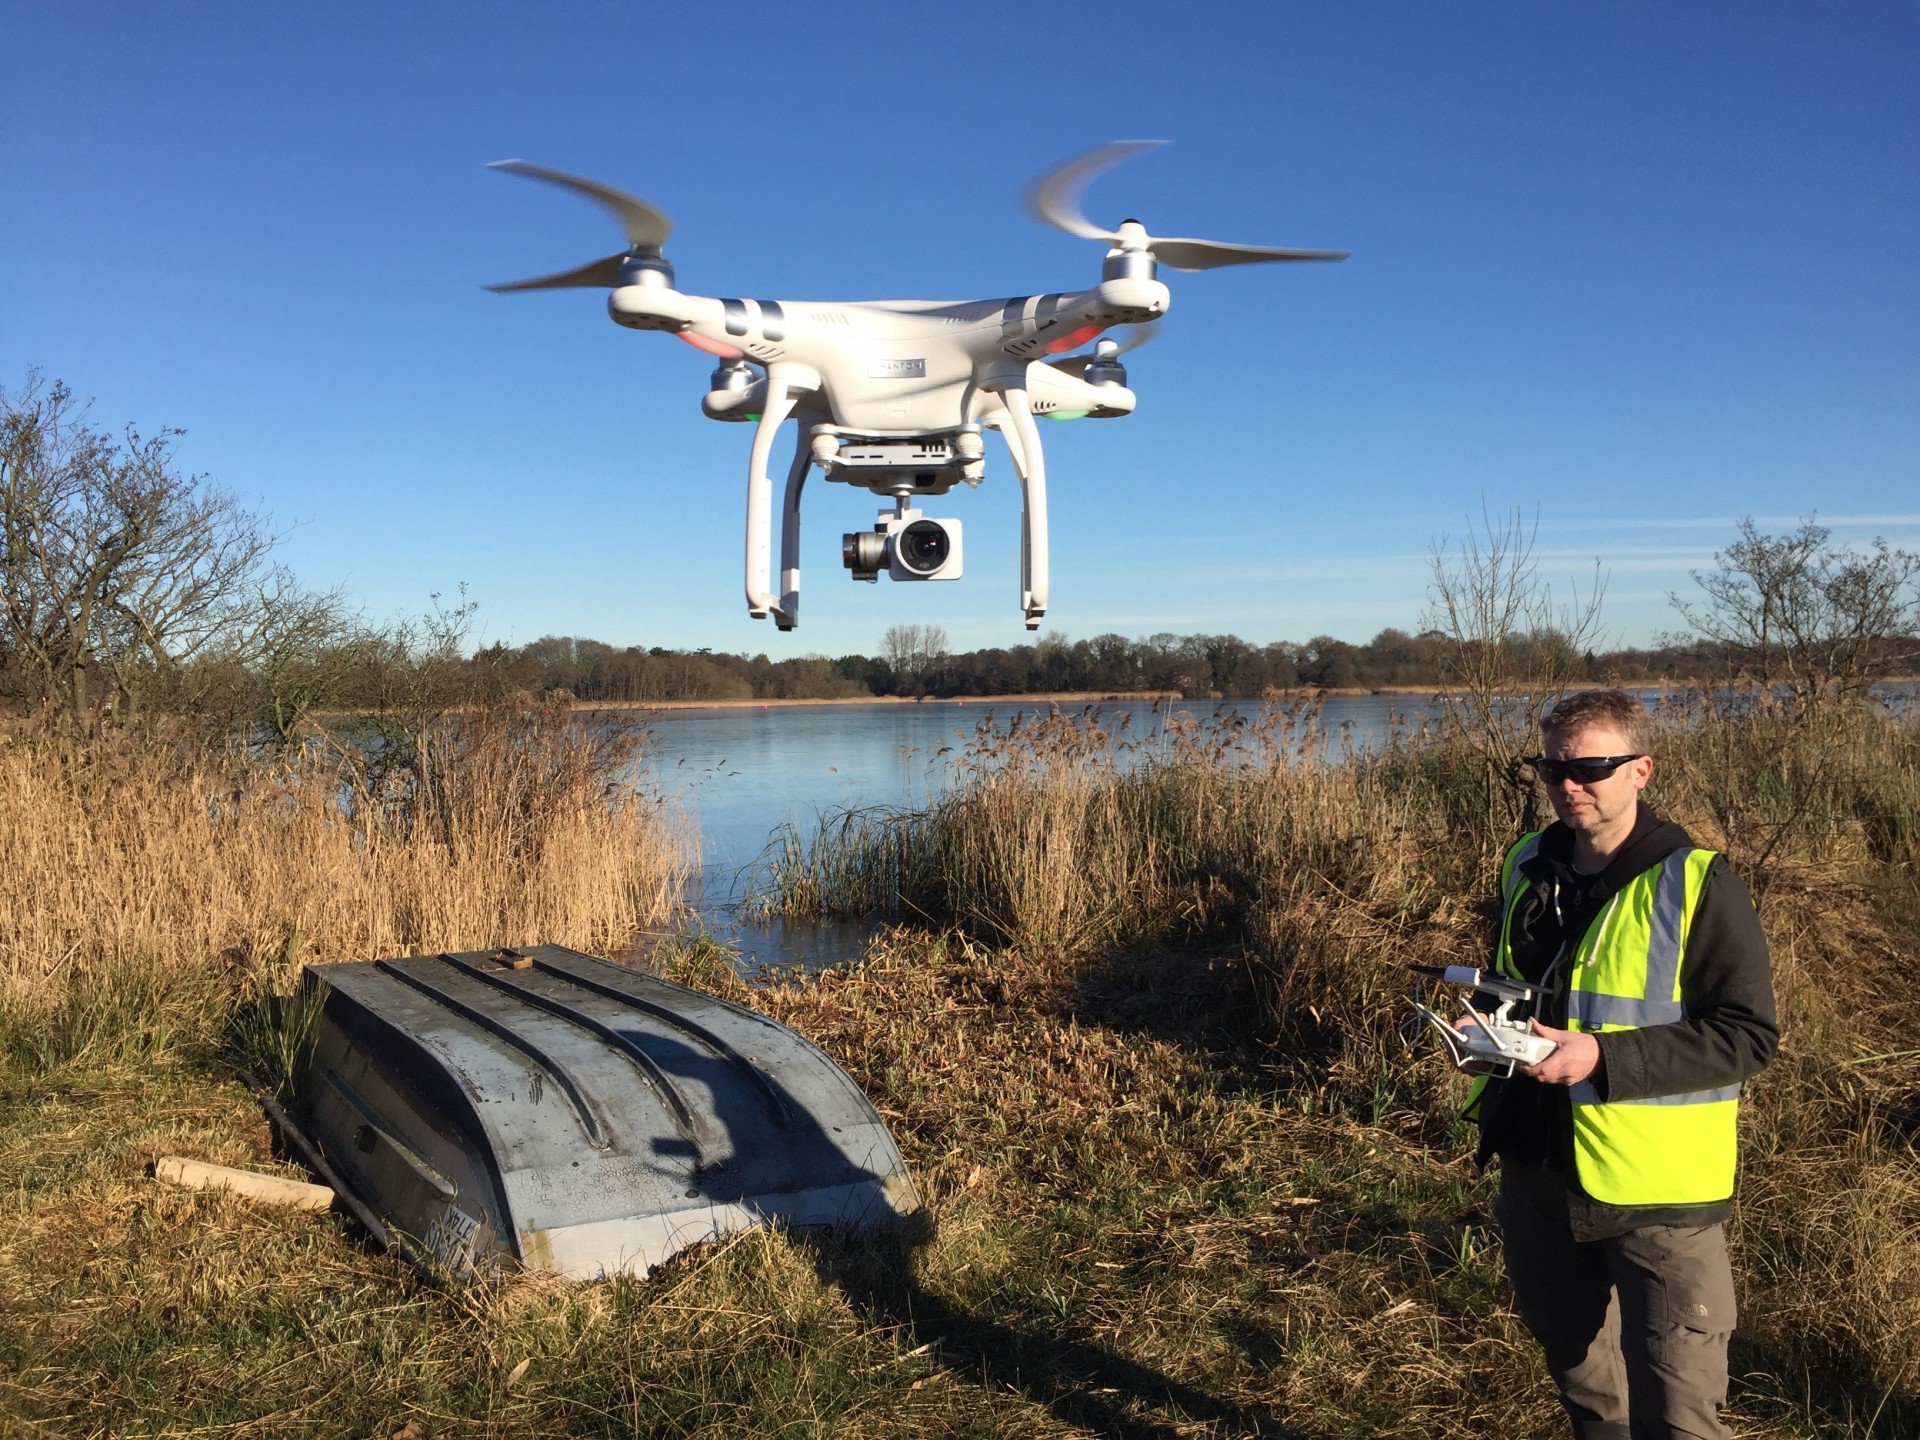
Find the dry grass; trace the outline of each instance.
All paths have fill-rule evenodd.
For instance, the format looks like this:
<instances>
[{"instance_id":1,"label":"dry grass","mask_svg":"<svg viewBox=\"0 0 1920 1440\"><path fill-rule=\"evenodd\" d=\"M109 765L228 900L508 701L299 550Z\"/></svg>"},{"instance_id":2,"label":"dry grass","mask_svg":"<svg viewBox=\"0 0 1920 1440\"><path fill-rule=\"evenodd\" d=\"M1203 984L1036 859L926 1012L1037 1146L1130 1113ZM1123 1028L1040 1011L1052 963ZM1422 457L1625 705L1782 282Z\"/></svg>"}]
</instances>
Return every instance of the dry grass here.
<instances>
[{"instance_id":1,"label":"dry grass","mask_svg":"<svg viewBox=\"0 0 1920 1440\"><path fill-rule=\"evenodd\" d=\"M205 1022L246 994L286 990L300 963L523 942L530 934L590 950L615 950L674 907L687 872L686 849L673 821L652 799L622 782L632 745L602 729L570 726L561 711L457 717L425 737L417 767L374 780L335 753L313 749L259 762L182 740L114 735L83 741L31 728L0 745L0 1015L16 1034L68 1042Z\"/></svg>"},{"instance_id":2,"label":"dry grass","mask_svg":"<svg viewBox=\"0 0 1920 1440\"><path fill-rule=\"evenodd\" d=\"M104 1075L68 1070L42 1079L31 1124L17 1111L0 1128L0 1162L17 1182L0 1201L0 1435L392 1436L897 1435L903 1417L937 1408L911 1386L933 1366L901 1355L890 1335L858 1319L806 1250L779 1235L750 1235L695 1256L652 1282L581 1286L528 1275L454 1294L428 1288L398 1261L371 1253L334 1219L281 1213L220 1194L185 1194L143 1178L154 1155L185 1149L233 1163L265 1164L268 1138L246 1093L199 1076L123 1067ZM879 1406L868 1373L904 1376L891 1403ZM1021 1434L1015 1422L975 1433ZM984 1414L1010 1407L987 1396Z\"/></svg>"},{"instance_id":3,"label":"dry grass","mask_svg":"<svg viewBox=\"0 0 1920 1440\"><path fill-rule=\"evenodd\" d=\"M922 1249L765 1234L693 1253L651 1281L575 1286L524 1276L458 1295L426 1289L400 1264L365 1252L334 1219L282 1215L221 1196L182 1195L143 1178L155 1155L182 1150L227 1163L269 1165L268 1133L242 1091L188 1065L75 1065L7 1075L0 1166L17 1181L0 1203L0 1409L18 1433L309 1435L540 1435L1045 1436L1414 1435L1455 1432L1451 1417L1471 1416L1513 1435L1550 1424L1551 1399L1524 1371L1470 1174L1401 1134L1276 1108L1247 1041L1219 1027L1247 1009L1245 970L1232 962L1169 956L1085 973L902 933L861 968L754 993L763 1008L818 1039L879 1098L940 1223ZM673 973L731 987L696 947Z\"/></svg>"},{"instance_id":4,"label":"dry grass","mask_svg":"<svg viewBox=\"0 0 1920 1440\"><path fill-rule=\"evenodd\" d=\"M1133 741L1125 735L1128 713L1059 712L999 729L987 720L956 760L957 784L925 810L863 810L829 815L816 837L788 832L761 889L761 903L784 913L882 913L961 928L984 942L1037 954L1080 954L1164 941L1198 942L1235 934L1266 880L1282 867L1341 868L1341 857L1375 833L1402 823L1401 805L1352 760L1320 764L1325 742L1314 705L1270 709L1259 721L1170 718L1159 733Z\"/></svg>"},{"instance_id":5,"label":"dry grass","mask_svg":"<svg viewBox=\"0 0 1920 1440\"><path fill-rule=\"evenodd\" d=\"M575 1286L520 1276L458 1295L428 1289L333 1218L282 1217L235 1200L164 1191L143 1174L161 1152L270 1166L267 1127L208 1051L164 1042L116 1053L0 1052L0 1434L823 1436L1512 1436L1561 1434L1563 1424L1530 1342L1509 1309L1490 1217L1491 1178L1473 1174L1447 1075L1397 1048L1408 993L1402 961L1471 953L1481 932L1470 896L1487 878L1450 869L1448 787L1469 770L1441 748L1412 746L1382 763L1303 767L1259 735L1194 735L1112 765L1080 728L984 766L974 810L885 822L893 859L849 853L833 861L862 885L929 872L921 845L969 846L964 886L913 892L941 925L887 936L864 965L748 990L709 940L670 946L657 961L674 978L746 1000L819 1042L865 1086L900 1141L938 1226L922 1246L761 1234L690 1254L651 1281ZM1732 1421L1743 1436L1920 1434L1920 1174L1911 970L1914 874L1892 850L1915 754L1908 728L1834 744L1854 759L1784 756L1778 735L1706 740L1749 747L1754 800L1721 831L1724 790L1684 749L1663 772L1663 801L1714 843L1772 845L1762 892L1786 1037L1780 1061L1753 1087L1735 1242L1743 1289ZM1820 806L1794 799L1793 773L1822 775ZM993 836L938 828L969 814Z\"/></svg>"},{"instance_id":6,"label":"dry grass","mask_svg":"<svg viewBox=\"0 0 1920 1440\"><path fill-rule=\"evenodd\" d=\"M398 1263L367 1252L338 1219L286 1216L223 1197L181 1195L143 1178L155 1155L181 1150L229 1163L271 1165L267 1130L242 1090L190 1064L75 1065L5 1076L0 1169L16 1179L0 1200L0 1417L0 1434L304 1435L539 1436L622 1435L1299 1437L1553 1435L1563 1424L1529 1341L1509 1308L1488 1212L1491 1184L1461 1158L1466 1137L1446 1120L1402 1110L1369 1124L1286 1087L1258 1033L1250 972L1238 956L1164 953L1074 963L982 950L957 937L895 932L860 966L749 992L702 944L675 950L669 973L754 1003L823 1044L870 1092L899 1138L938 1224L922 1247L771 1234L693 1252L652 1280L581 1286L522 1276L458 1295L428 1289ZM1853 1168L1820 1180L1797 1170L1795 1206L1751 1174L1738 1242L1748 1285L1733 1421L1743 1436L1861 1435L1883 1392L1862 1380L1785 1371L1813 1319L1826 1354L1858 1363L1844 1304L1903 1241L1847 1188L1886 1157L1857 1156ZM1822 1312L1769 1293L1774 1244L1799 1244L1792 1284L1828 1288ZM1908 1434L1920 1411L1896 1393L1881 1412L1879 1435ZM1870 1280L1882 1306L1908 1303L1890 1272Z\"/></svg>"},{"instance_id":7,"label":"dry grass","mask_svg":"<svg viewBox=\"0 0 1920 1440\"><path fill-rule=\"evenodd\" d=\"M879 1314L932 1313L919 1327L992 1373L1032 1366L1029 1391L1096 1434L1155 1433L1152 1424L1180 1421L1171 1433L1369 1435L1461 1434L1464 1419L1507 1435L1550 1424L1552 1399L1541 1385L1513 1384L1524 1338L1504 1304L1485 1225L1483 1186L1452 1150L1430 1147L1415 1125L1366 1126L1275 1091L1271 1053L1258 1037L1249 971L1236 956L1165 952L1072 965L981 950L954 938L885 948L868 966L761 993L769 1012L818 1039L870 1087L897 1132L912 1136L914 1170L940 1216L941 1231L912 1279L854 1291Z\"/></svg>"},{"instance_id":8,"label":"dry grass","mask_svg":"<svg viewBox=\"0 0 1920 1440\"><path fill-rule=\"evenodd\" d=\"M1400 1038L1410 963L1471 958L1484 944L1484 920L1471 900L1492 888L1458 833L1479 768L1458 746L1415 736L1377 757L1300 765L1289 718L1206 737L1176 735L1158 751L1131 754L1103 742L1091 716L1019 735L981 737L970 785L922 814L891 818L884 833L902 851L889 872L933 886L902 892L902 906L1035 955L1094 957L1146 942L1226 943L1245 959L1270 1069L1288 1105L1396 1130L1444 1147L1449 1084L1432 1064L1409 1067ZM1920 724L1863 708L1834 708L1810 717L1757 707L1702 709L1674 704L1660 724L1655 800L1752 877L1772 943L1784 1049L1747 1104L1744 1197L1736 1229L1746 1276L1741 1354L1756 1391L1864 1422L1876 1410L1910 1416L1920 1387L1920 1060L1911 974L1920 886ZM830 855L858 833L842 828L814 848ZM880 869L838 854L830 866L857 875ZM940 857L926 864L903 841Z\"/></svg>"}]
</instances>

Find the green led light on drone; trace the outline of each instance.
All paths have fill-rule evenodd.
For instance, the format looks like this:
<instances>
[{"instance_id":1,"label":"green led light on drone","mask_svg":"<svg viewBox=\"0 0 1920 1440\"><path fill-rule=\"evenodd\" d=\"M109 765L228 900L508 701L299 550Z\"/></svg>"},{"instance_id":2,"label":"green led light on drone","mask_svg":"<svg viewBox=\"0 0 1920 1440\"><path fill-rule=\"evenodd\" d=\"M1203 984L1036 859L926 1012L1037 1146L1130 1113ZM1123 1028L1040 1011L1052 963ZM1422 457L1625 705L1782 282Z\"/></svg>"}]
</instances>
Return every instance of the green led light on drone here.
<instances>
[{"instance_id":1,"label":"green led light on drone","mask_svg":"<svg viewBox=\"0 0 1920 1440\"><path fill-rule=\"evenodd\" d=\"M1062 411L1044 412L1044 418L1057 421L1068 421L1084 418L1091 412L1084 410L1068 410Z\"/></svg>"},{"instance_id":2,"label":"green led light on drone","mask_svg":"<svg viewBox=\"0 0 1920 1440\"><path fill-rule=\"evenodd\" d=\"M743 417L744 420L751 422L758 422L762 419L762 415L758 413L748 412Z\"/></svg>"}]
</instances>

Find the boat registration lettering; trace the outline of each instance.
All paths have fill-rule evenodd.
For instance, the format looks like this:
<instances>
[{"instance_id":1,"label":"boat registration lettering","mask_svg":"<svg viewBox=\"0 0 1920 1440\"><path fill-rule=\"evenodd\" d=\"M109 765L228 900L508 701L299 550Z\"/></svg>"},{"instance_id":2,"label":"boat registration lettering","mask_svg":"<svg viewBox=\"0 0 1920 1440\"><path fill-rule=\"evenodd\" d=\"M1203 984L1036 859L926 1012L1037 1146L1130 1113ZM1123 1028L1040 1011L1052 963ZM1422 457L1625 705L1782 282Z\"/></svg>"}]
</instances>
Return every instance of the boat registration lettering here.
<instances>
[{"instance_id":1,"label":"boat registration lettering","mask_svg":"<svg viewBox=\"0 0 1920 1440\"><path fill-rule=\"evenodd\" d=\"M464 1273L471 1270L473 1262L473 1240L478 1227L478 1220L450 1203L441 1217L430 1224L426 1238L428 1248L440 1265L451 1272Z\"/></svg>"}]
</instances>

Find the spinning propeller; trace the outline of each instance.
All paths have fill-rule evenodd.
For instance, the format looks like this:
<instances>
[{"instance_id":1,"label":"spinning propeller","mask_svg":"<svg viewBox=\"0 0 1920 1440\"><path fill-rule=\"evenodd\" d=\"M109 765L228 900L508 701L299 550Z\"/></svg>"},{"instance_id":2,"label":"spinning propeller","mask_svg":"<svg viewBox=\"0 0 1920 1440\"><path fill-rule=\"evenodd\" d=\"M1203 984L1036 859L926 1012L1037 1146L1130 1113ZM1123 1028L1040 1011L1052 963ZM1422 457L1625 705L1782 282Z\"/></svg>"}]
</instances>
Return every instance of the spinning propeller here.
<instances>
[{"instance_id":1,"label":"spinning propeller","mask_svg":"<svg viewBox=\"0 0 1920 1440\"><path fill-rule=\"evenodd\" d=\"M1346 259L1348 252L1261 247L1191 238L1152 237L1137 220L1124 220L1117 231L1104 230L1088 220L1080 208L1079 194L1096 175L1129 157L1166 143L1161 141L1123 141L1095 148L1056 168L1041 179L1028 193L1028 206L1039 219L1069 233L1107 242L1117 251L1150 254L1155 260L1176 270L1197 271L1237 264L1288 261L1330 261Z\"/></svg>"},{"instance_id":2,"label":"spinning propeller","mask_svg":"<svg viewBox=\"0 0 1920 1440\"><path fill-rule=\"evenodd\" d=\"M542 289L583 287L614 288L625 282L623 273L631 261L661 262L661 250L672 231L672 222L665 214L635 197L603 184L519 160L494 161L490 167L537 179L575 192L605 208L620 222L629 244L629 249L566 272L533 279L491 285L485 288L501 293Z\"/></svg>"}]
</instances>

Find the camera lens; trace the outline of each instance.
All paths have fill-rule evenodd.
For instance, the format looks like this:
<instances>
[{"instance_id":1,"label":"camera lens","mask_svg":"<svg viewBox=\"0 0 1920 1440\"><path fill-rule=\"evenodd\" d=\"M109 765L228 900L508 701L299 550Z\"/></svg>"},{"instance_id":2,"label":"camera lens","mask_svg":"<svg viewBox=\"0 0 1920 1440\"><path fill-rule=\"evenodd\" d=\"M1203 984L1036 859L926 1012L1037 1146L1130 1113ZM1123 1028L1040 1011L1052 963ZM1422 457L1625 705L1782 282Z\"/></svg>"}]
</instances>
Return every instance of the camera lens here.
<instances>
[{"instance_id":1,"label":"camera lens","mask_svg":"<svg viewBox=\"0 0 1920 1440\"><path fill-rule=\"evenodd\" d=\"M945 528L936 522L919 519L900 532L896 540L896 553L904 567L918 574L931 574L943 566L951 555L951 540Z\"/></svg>"}]
</instances>

